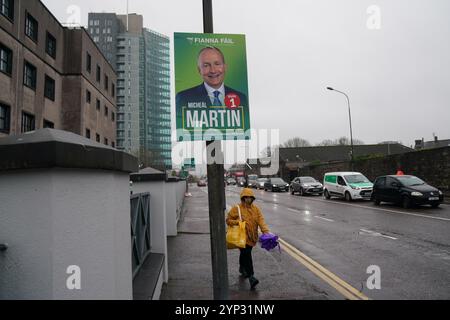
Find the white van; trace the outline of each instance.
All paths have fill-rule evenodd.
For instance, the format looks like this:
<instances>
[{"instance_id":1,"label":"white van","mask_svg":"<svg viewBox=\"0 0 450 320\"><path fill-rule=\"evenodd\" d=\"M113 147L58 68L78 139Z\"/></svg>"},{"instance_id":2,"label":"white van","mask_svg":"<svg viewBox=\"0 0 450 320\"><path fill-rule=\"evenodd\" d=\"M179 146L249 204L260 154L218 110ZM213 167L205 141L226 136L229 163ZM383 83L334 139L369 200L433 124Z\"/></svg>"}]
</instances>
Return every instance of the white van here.
<instances>
[{"instance_id":1,"label":"white van","mask_svg":"<svg viewBox=\"0 0 450 320\"><path fill-rule=\"evenodd\" d=\"M324 195L326 199L330 199L332 197L336 197L345 198L348 202L356 199L366 199L370 200L373 188L373 184L371 183L369 179L359 172L333 172L331 173L326 173L323 181Z\"/></svg>"}]
</instances>

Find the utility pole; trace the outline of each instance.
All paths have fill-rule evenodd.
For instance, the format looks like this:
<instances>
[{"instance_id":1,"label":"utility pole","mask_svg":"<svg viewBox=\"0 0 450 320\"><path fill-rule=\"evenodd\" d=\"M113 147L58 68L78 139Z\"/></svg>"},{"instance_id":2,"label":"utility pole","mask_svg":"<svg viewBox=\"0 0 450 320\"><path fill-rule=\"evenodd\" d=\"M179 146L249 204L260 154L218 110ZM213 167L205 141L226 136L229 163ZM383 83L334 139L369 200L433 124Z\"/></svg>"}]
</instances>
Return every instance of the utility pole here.
<instances>
[{"instance_id":1,"label":"utility pole","mask_svg":"<svg viewBox=\"0 0 450 320\"><path fill-rule=\"evenodd\" d=\"M212 141L206 141L207 159L208 194L210 229L211 252L214 300L228 300L229 296L228 271L226 241L225 210L226 206L224 180L224 159L221 146L221 141L216 140ZM213 33L213 29L212 0L203 0L203 19L204 33ZM211 163L211 157L218 159L220 163Z\"/></svg>"}]
</instances>

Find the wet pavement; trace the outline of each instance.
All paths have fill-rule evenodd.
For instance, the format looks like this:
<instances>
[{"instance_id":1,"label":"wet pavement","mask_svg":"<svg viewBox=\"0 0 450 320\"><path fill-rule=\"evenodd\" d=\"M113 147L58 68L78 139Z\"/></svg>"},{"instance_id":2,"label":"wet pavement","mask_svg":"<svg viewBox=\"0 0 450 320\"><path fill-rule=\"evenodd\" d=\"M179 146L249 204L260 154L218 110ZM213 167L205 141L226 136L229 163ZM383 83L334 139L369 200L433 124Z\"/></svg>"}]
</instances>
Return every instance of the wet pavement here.
<instances>
[{"instance_id":1,"label":"wet pavement","mask_svg":"<svg viewBox=\"0 0 450 320\"><path fill-rule=\"evenodd\" d=\"M208 212L206 188L198 188L194 186L190 186L191 197L186 197L183 211L178 226L178 236L168 238L168 251L169 279L168 283L163 285L160 300L208 300L213 299L213 290ZM324 290L322 284L305 268L283 251L276 249L269 252L258 245L253 250L253 258L255 273L260 282L255 291L251 291L248 281L239 275L238 268L239 250L227 250L229 282L229 298L233 300L254 300L301 299L313 300L336 299L344 299L331 290Z\"/></svg>"}]
</instances>

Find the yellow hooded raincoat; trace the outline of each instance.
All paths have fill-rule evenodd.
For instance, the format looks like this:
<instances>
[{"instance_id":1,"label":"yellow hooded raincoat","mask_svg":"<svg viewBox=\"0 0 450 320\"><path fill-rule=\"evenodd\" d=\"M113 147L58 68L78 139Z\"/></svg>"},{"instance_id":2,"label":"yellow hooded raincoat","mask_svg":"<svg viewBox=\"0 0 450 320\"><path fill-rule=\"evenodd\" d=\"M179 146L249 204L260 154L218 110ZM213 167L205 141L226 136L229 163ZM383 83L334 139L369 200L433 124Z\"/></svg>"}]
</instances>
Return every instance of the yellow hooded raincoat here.
<instances>
[{"instance_id":1,"label":"yellow hooded raincoat","mask_svg":"<svg viewBox=\"0 0 450 320\"><path fill-rule=\"evenodd\" d=\"M257 206L252 203L250 207L241 203L238 204L240 208L241 212L242 220L246 222L247 244L251 246L255 246L258 241L258 225L263 233L268 233L269 229L260 210ZM229 212L227 217L226 222L229 226L238 225L239 215L237 206L234 206ZM240 196L241 199L246 196L255 198L254 194L252 190L248 188L244 188L241 193Z\"/></svg>"}]
</instances>

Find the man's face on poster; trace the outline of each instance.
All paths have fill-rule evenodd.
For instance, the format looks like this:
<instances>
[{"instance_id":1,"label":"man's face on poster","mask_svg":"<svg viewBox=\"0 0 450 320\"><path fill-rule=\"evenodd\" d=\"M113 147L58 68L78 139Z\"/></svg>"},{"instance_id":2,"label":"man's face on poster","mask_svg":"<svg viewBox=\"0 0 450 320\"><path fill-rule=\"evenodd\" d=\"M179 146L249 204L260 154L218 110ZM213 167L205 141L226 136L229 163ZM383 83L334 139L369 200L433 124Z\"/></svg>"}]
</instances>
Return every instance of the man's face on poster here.
<instances>
[{"instance_id":1,"label":"man's face on poster","mask_svg":"<svg viewBox=\"0 0 450 320\"><path fill-rule=\"evenodd\" d=\"M200 55L198 59L198 70L204 81L206 83L210 86L216 89L220 88L224 80L226 69L226 65L223 60L222 55L217 50L213 49L205 49Z\"/></svg>"}]
</instances>

